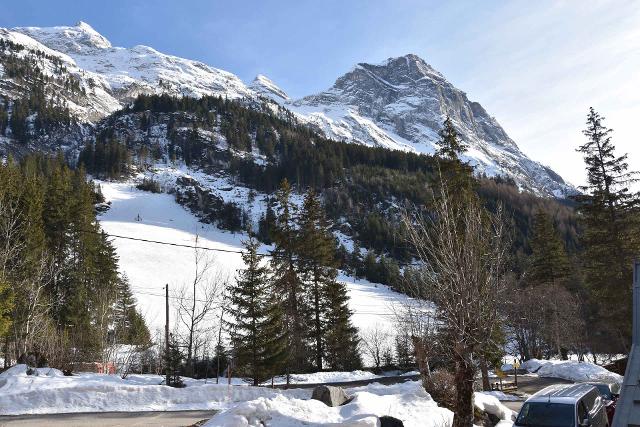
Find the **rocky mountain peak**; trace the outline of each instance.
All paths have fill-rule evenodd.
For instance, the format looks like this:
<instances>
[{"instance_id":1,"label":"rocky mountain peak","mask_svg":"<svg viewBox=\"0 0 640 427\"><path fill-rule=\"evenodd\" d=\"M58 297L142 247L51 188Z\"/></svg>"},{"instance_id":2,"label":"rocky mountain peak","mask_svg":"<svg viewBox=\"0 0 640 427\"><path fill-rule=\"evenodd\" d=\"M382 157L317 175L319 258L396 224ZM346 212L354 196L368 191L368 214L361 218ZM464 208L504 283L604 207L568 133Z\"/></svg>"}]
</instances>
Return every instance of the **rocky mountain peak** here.
<instances>
[{"instance_id":1,"label":"rocky mountain peak","mask_svg":"<svg viewBox=\"0 0 640 427\"><path fill-rule=\"evenodd\" d=\"M38 27L17 27L12 30L29 36L51 49L63 52L68 54L77 53L87 53L99 49L107 49L112 47L111 43L103 36L86 23L81 21L74 26Z\"/></svg>"},{"instance_id":2,"label":"rocky mountain peak","mask_svg":"<svg viewBox=\"0 0 640 427\"><path fill-rule=\"evenodd\" d=\"M413 54L408 54L403 56L389 58L385 61L379 64L369 64L363 63L358 65L372 71L384 75L393 75L398 81L398 83L416 83L425 77L438 80L446 81L443 75L432 67L423 59L417 55Z\"/></svg>"},{"instance_id":3,"label":"rocky mountain peak","mask_svg":"<svg viewBox=\"0 0 640 427\"><path fill-rule=\"evenodd\" d=\"M261 96L273 99L278 102L290 100L286 92L279 87L271 80L267 77L259 73L248 87Z\"/></svg>"},{"instance_id":4,"label":"rocky mountain peak","mask_svg":"<svg viewBox=\"0 0 640 427\"><path fill-rule=\"evenodd\" d=\"M526 156L498 123L479 103L469 100L466 93L452 85L443 75L414 53L388 59L379 64L359 63L351 70L337 79L334 85L325 91L291 102L290 107L313 126L332 138L363 144L430 154L434 153L444 118L450 117L461 139L470 147L463 157L476 167L476 171L490 176L503 175L513 178L521 188L541 194L560 196L576 191L556 174Z\"/></svg>"}]
</instances>

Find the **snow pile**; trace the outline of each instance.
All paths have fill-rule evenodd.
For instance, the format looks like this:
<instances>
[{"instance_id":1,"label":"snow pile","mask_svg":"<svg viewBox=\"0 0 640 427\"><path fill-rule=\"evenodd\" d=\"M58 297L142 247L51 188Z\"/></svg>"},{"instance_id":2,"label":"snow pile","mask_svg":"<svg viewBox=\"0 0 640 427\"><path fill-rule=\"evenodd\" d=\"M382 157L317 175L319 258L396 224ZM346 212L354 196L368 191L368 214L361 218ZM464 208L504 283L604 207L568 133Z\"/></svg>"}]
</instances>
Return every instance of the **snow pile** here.
<instances>
[{"instance_id":1,"label":"snow pile","mask_svg":"<svg viewBox=\"0 0 640 427\"><path fill-rule=\"evenodd\" d=\"M216 415L205 425L211 427L269 426L292 427L315 425L335 425L355 427L377 426L377 417L387 415L400 419L406 427L438 427L451 425L453 412L438 406L417 382L408 382L391 386L383 386L378 384L347 390L353 397L352 401L340 407L329 407L319 401L288 398L282 395L271 398L261 398L235 406Z\"/></svg>"},{"instance_id":2,"label":"snow pile","mask_svg":"<svg viewBox=\"0 0 640 427\"><path fill-rule=\"evenodd\" d=\"M522 367L530 372L534 372L543 377L555 377L577 382L596 381L621 384L623 380L622 376L612 372L600 366L586 362L580 362L569 360L565 361L553 360L544 360L532 359L523 363Z\"/></svg>"},{"instance_id":3,"label":"snow pile","mask_svg":"<svg viewBox=\"0 0 640 427\"><path fill-rule=\"evenodd\" d=\"M318 401L293 398L282 395L270 398L266 397L243 403L222 412L213 417L206 425L220 427L261 426L296 427L316 425L350 426L354 427L377 426L377 417L388 415L402 420L405 426L443 427L450 426L453 420L453 413L447 409L439 407L417 380L388 386L376 383L361 387L347 389L347 393L354 398L348 403L339 407L329 407ZM500 426L510 426L516 414L501 403L496 397L476 392L473 399L477 408L495 415L501 419Z\"/></svg>"},{"instance_id":4,"label":"snow pile","mask_svg":"<svg viewBox=\"0 0 640 427\"><path fill-rule=\"evenodd\" d=\"M549 363L553 363L553 361L549 360L548 361L536 359L531 359L526 361L521 364L521 367L531 373L536 373L540 367L544 364Z\"/></svg>"},{"instance_id":5,"label":"snow pile","mask_svg":"<svg viewBox=\"0 0 640 427\"><path fill-rule=\"evenodd\" d=\"M187 381L188 386L180 389L154 384L159 377L155 375L137 375L122 379L118 376L86 373L76 376L65 376L58 370L46 368L35 370L34 374L27 375L27 365L17 365L0 374L0 415L36 414L121 411L125 412L183 410L207 410L227 408L234 403L258 399L259 397L272 398L285 394L292 398L307 398L310 394L309 390L292 390L282 391L259 387L218 385L199 381Z\"/></svg>"},{"instance_id":6,"label":"snow pile","mask_svg":"<svg viewBox=\"0 0 640 427\"><path fill-rule=\"evenodd\" d=\"M474 395L474 405L479 409L487 413L497 416L501 421L497 426L510 426L515 419L517 414L513 411L502 404L496 396L481 392L476 392Z\"/></svg>"},{"instance_id":7,"label":"snow pile","mask_svg":"<svg viewBox=\"0 0 640 427\"><path fill-rule=\"evenodd\" d=\"M501 371L506 372L513 371L514 369L514 368L513 364L507 363L505 364L503 364L500 369Z\"/></svg>"}]
</instances>

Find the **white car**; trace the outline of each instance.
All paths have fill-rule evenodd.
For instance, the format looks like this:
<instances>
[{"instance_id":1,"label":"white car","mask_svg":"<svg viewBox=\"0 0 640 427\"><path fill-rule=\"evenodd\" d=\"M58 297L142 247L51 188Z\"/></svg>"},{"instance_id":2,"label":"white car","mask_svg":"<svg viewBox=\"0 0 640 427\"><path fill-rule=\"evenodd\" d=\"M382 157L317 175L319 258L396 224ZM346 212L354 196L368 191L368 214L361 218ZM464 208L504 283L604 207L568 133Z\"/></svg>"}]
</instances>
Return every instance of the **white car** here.
<instances>
[{"instance_id":1,"label":"white car","mask_svg":"<svg viewBox=\"0 0 640 427\"><path fill-rule=\"evenodd\" d=\"M604 400L595 386L588 384L569 384L567 385L556 385L550 386L538 392L529 398L523 405L513 427L609 427Z\"/></svg>"}]
</instances>

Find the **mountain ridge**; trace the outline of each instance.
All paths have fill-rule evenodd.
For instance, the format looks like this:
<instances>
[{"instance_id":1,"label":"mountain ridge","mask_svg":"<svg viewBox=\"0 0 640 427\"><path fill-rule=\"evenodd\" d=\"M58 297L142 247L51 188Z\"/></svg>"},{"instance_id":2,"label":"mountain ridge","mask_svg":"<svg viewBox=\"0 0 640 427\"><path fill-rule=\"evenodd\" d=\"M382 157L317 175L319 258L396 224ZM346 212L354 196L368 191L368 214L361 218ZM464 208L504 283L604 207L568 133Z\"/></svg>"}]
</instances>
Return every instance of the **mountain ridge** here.
<instances>
[{"instance_id":1,"label":"mountain ridge","mask_svg":"<svg viewBox=\"0 0 640 427\"><path fill-rule=\"evenodd\" d=\"M0 30L0 36L58 56L86 93L85 99L64 97L74 113L83 121L94 122L129 104L139 95L167 93L171 95L196 97L211 95L235 99L261 100L289 109L300 121L330 138L342 141L427 154L435 153L439 130L446 115L451 118L462 139L470 146L462 159L476 166L477 172L492 176L502 175L512 178L521 189L548 196L565 197L575 192L573 186L565 183L556 172L528 158L509 137L496 120L478 103L469 100L466 93L455 87L439 72L417 55L411 54L388 59L378 64L358 63L348 72L337 78L333 86L324 91L297 99L290 99L286 92L267 77L259 74L249 85L233 74L200 62L165 54L147 46L137 45L130 48L116 47L88 24L81 21L74 27L20 27ZM7 95L7 91L0 86L0 95Z\"/></svg>"}]
</instances>

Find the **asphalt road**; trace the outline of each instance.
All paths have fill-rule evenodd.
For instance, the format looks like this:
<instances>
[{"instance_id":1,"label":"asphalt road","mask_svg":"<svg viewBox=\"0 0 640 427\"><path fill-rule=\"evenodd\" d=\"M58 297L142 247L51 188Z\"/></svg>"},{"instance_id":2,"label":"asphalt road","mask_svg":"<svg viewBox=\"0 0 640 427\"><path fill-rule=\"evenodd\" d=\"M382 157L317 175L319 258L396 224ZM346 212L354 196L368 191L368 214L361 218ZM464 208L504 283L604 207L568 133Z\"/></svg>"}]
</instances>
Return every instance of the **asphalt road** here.
<instances>
[{"instance_id":1,"label":"asphalt road","mask_svg":"<svg viewBox=\"0 0 640 427\"><path fill-rule=\"evenodd\" d=\"M178 427L190 426L200 421L211 417L216 411L182 411L178 412L149 412L127 413L114 412L98 413L67 414L45 415L0 416L0 427L8 426L39 427L114 427L121 426ZM533 376L518 376L518 394L523 394L531 395L549 385L557 384L570 383L570 381L552 378L541 378ZM325 385L336 385L346 388L357 387L376 382L384 384L393 384L418 379L417 375L416 376L390 377L339 383L325 383ZM511 402L502 402L509 408L517 412L522 405L523 401L515 401ZM295 384L291 388L312 388L320 384ZM504 379L505 382L513 382L513 376ZM496 382L497 378L491 381Z\"/></svg>"},{"instance_id":2,"label":"asphalt road","mask_svg":"<svg viewBox=\"0 0 640 427\"><path fill-rule=\"evenodd\" d=\"M569 384L573 382L556 378L549 378L533 376L522 376L518 375L518 387L517 392L506 391L507 394L527 395L531 395L539 391L548 386L558 384ZM525 399L519 401L511 401L501 402L507 407L517 412L519 411ZM514 376L509 376L503 379L504 382L514 382ZM493 383L497 382L497 378L490 378L491 382Z\"/></svg>"},{"instance_id":3,"label":"asphalt road","mask_svg":"<svg viewBox=\"0 0 640 427\"><path fill-rule=\"evenodd\" d=\"M179 427L190 426L200 421L211 418L217 411L180 411L178 412L149 412L127 413L117 412L95 413L67 414L41 415L0 416L0 427L8 426L41 427L114 427L122 426L167 427Z\"/></svg>"}]
</instances>

